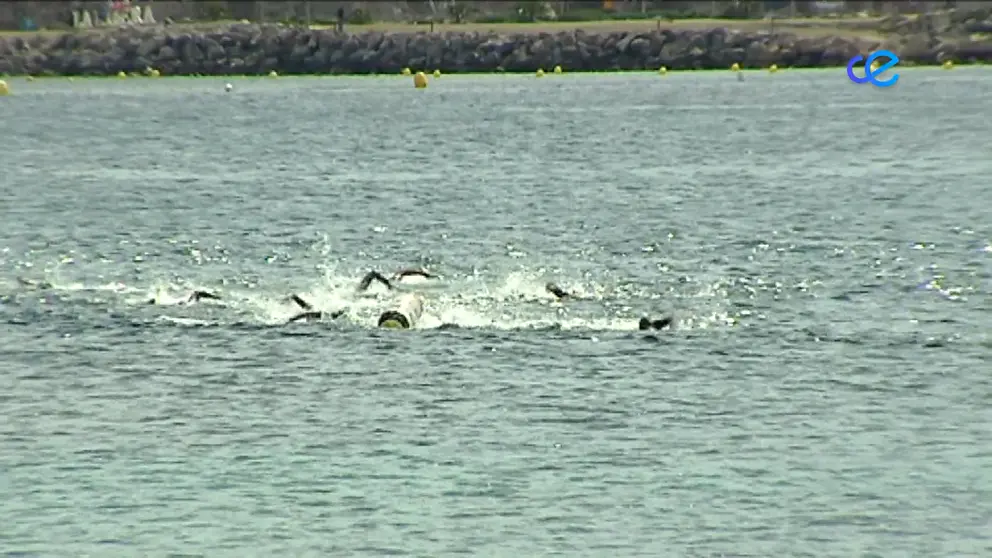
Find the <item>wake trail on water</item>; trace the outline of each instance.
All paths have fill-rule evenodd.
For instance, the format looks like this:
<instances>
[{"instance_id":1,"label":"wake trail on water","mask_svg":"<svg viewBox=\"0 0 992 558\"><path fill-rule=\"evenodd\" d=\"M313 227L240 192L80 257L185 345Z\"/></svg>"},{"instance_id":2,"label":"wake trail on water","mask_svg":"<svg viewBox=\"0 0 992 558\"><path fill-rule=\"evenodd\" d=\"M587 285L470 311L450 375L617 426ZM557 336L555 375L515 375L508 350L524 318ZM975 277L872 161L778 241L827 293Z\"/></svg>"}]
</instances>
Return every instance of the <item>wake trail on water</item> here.
<instances>
[{"instance_id":1,"label":"wake trail on water","mask_svg":"<svg viewBox=\"0 0 992 558\"><path fill-rule=\"evenodd\" d=\"M551 329L601 331L637 331L640 316L655 318L674 314L678 330L736 326L741 316L732 312L732 304L719 285L706 285L692 293L657 293L632 285L608 285L589 280L557 283L573 296L562 302L544 289L547 279L543 271L515 271L487 279L475 274L437 279L409 277L394 282L392 291L376 283L363 293L355 292L360 275L329 272L295 293L318 310L328 312L345 311L337 320L322 320L326 324L343 324L369 329L376 327L378 318L402 293L418 293L425 299L424 314L414 329L457 328L503 330ZM233 325L283 326L302 309L288 298L293 292L276 292L270 288L240 284L220 286L202 285L175 278L162 279L142 285L111 281L90 284L53 273L41 278L23 279L0 278L0 295L9 307L28 301L50 304L102 306L152 322L201 327ZM193 289L219 294L221 300L204 300L191 304L187 300Z\"/></svg>"}]
</instances>

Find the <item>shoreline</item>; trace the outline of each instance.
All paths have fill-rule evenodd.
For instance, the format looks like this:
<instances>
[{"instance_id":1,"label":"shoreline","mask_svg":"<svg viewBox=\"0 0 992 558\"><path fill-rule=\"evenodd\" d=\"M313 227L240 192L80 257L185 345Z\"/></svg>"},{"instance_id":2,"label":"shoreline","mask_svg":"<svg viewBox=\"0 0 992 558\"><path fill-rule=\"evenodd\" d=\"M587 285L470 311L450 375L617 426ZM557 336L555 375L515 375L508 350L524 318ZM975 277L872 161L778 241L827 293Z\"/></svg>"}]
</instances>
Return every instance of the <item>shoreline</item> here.
<instances>
[{"instance_id":1,"label":"shoreline","mask_svg":"<svg viewBox=\"0 0 992 558\"><path fill-rule=\"evenodd\" d=\"M114 81L154 79L159 80L168 79L172 80L185 79L196 80L221 79L240 80L266 80L278 78L293 79L298 78L315 79L319 78L328 79L338 78L363 79L400 78L410 80L418 70L412 69L411 74L397 73L379 73L329 74L325 73L281 74L203 74L149 75L141 73L129 73L124 76L116 75L71 75L63 74L31 75L27 74L9 75L0 74L0 78L9 81L42 81L63 80L69 78L76 80L99 80ZM570 70L563 68L562 74L556 74L549 70L543 70L543 77L557 79L582 76L587 77L617 75L657 75L659 70L616 70L590 71ZM429 79L493 77L534 77L535 72L457 72L441 73L441 78L433 77L430 71L421 69ZM776 67L776 72L821 72L842 70L844 66L818 66L814 67L790 68ZM733 72L732 68L720 68L676 71L665 68L665 75L700 74L711 74ZM900 64L896 68L901 71L906 70L948 70L948 64ZM992 63L952 63L950 67L957 69L992 67ZM737 71L743 74L769 73L769 68L742 68Z\"/></svg>"},{"instance_id":2,"label":"shoreline","mask_svg":"<svg viewBox=\"0 0 992 558\"><path fill-rule=\"evenodd\" d=\"M883 48L897 53L903 66L935 66L948 62L961 64L992 62L992 40L942 40L931 35L907 34L880 37L869 31L855 37L837 35L820 28L816 34L799 31L776 22L775 32L734 29L739 26L769 25L767 21L726 22L735 26L712 27L713 20L684 20L677 22L632 20L559 24L506 24L513 32L492 30L497 24L475 26L487 30L465 30L467 25L452 26L463 30L378 31L348 32L302 26L245 23L101 28L63 32L0 33L0 76L115 76L153 71L160 76L226 75L382 75L399 74L405 69L446 74L530 73L560 66L569 73L669 70L674 71L727 69L736 64L742 69L832 68L845 67L851 57Z\"/></svg>"},{"instance_id":3,"label":"shoreline","mask_svg":"<svg viewBox=\"0 0 992 558\"><path fill-rule=\"evenodd\" d=\"M741 31L755 31L768 30L770 25L779 30L856 36L877 39L886 34L880 30L886 25L883 17L858 18L812 18L745 19L697 18L665 20L656 18L610 19L582 21L498 22L492 23L473 22L461 23L439 22L432 26L428 23L394 22L377 22L362 24L346 24L346 31L356 35L368 32L393 33L408 33L431 32L527 34L554 33L564 31L624 31L643 32L661 28L674 30L683 29L703 29L724 28ZM253 23L246 20L218 20L173 23L167 28L179 32L194 32L213 31L240 24L287 27L280 23ZM54 36L66 33L98 33L116 30L109 25L84 29L40 30L27 31L13 30L0 30L0 38L8 37ZM334 29L333 23L314 23L307 27L315 31ZM160 24L146 28L165 27Z\"/></svg>"}]
</instances>

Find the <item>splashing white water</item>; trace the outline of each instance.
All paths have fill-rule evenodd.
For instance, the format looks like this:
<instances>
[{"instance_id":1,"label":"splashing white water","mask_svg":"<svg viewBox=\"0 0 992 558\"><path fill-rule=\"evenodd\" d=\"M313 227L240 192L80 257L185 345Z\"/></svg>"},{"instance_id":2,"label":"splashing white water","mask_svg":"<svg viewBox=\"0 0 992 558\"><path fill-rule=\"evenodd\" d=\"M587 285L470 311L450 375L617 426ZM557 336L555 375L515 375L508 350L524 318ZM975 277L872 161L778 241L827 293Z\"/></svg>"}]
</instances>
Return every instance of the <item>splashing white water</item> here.
<instances>
[{"instance_id":1,"label":"splashing white water","mask_svg":"<svg viewBox=\"0 0 992 558\"><path fill-rule=\"evenodd\" d=\"M415 328L431 329L449 325L461 327L507 330L546 328L559 328L565 330L622 331L636 330L639 316L677 315L677 329L704 329L735 326L741 318L720 307L730 305L726 290L719 281L713 284L698 284L693 292L659 294L626 286L619 288L594 282L564 281L556 283L573 295L567 301L559 301L546 290L547 276L545 270L512 272L488 281L477 275L439 280L412 276L394 282L396 289L391 291L375 283L367 292L356 293L357 275L341 274L325 268L324 275L307 289L295 293L317 310L328 312L345 311L340 319L360 327L374 327L380 314L389 308L399 294L410 292L422 293L426 300L424 314ZM126 306L148 306L149 300L162 307L210 307L216 324L248 321L262 325L282 325L302 310L288 298L291 293L275 292L254 286L241 285L218 290L207 287L198 287L181 280L161 281L143 287L112 282L91 286L78 282L61 282L57 276L48 281L52 290L81 293L97 290L116 294ZM197 288L219 294L223 300L187 304L190 293ZM210 321L184 316L163 317L171 324L202 325ZM707 308L693 311L693 298L704 298Z\"/></svg>"}]
</instances>

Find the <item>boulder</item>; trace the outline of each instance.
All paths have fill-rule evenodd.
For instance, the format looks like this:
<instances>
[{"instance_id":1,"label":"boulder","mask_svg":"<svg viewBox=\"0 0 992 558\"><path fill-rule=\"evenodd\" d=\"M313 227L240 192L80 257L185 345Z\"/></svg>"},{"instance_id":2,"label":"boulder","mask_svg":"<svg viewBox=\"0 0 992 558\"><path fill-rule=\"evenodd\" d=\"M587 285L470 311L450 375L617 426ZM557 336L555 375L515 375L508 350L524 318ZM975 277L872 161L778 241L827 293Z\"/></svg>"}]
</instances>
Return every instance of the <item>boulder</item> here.
<instances>
[{"instance_id":1,"label":"boulder","mask_svg":"<svg viewBox=\"0 0 992 558\"><path fill-rule=\"evenodd\" d=\"M357 34L269 24L238 23L196 32L167 26L130 26L81 29L56 36L0 37L0 65L7 73L112 75L119 71L142 71L149 66L168 74L265 74L273 70L282 75L298 73L397 73L402 69L450 72L533 71L561 65L568 71L639 70L665 66L672 70L699 69L724 69L736 63L745 68L781 67L845 66L851 56L879 48L890 48L906 61L925 65L943 60L992 62L992 47L986 39L939 39L932 29L945 25L959 25L961 29L985 30L992 17L985 13L926 18L922 23L894 16L884 23L894 30L884 43L837 37L801 37L786 33L744 32L723 28L596 33L579 30L525 34L507 34L494 32L396 33L366 32ZM928 32L901 32L911 25L928 28ZM89 15L84 11L79 25L85 26Z\"/></svg>"}]
</instances>

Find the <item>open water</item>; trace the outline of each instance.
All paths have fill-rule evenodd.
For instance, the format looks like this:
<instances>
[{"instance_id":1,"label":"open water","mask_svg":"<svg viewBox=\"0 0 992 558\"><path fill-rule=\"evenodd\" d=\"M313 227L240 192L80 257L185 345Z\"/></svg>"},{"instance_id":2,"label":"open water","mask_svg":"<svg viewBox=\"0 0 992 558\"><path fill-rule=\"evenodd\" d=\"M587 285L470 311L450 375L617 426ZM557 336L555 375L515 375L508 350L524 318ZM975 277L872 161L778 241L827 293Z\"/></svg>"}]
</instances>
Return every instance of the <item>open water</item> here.
<instances>
[{"instance_id":1,"label":"open water","mask_svg":"<svg viewBox=\"0 0 992 558\"><path fill-rule=\"evenodd\" d=\"M14 95L0 99L0 547L7 556L432 556L598 557L621 556L992 556L992 246L991 72L961 68L951 71L902 69L899 85L886 89L849 83L844 71L716 73L441 77L420 91L403 77L243 79L203 79L9 80ZM413 331L381 331L372 326L396 295L381 289L357 297L352 288L364 271L424 265L443 279L399 286L427 297L426 315ZM339 320L286 325L296 292L323 310L347 310ZM677 317L674 330L640 333L635 322L641 315ZM217 292L224 300L177 304L192 288ZM552 280L577 295L560 303L543 290Z\"/></svg>"}]
</instances>

